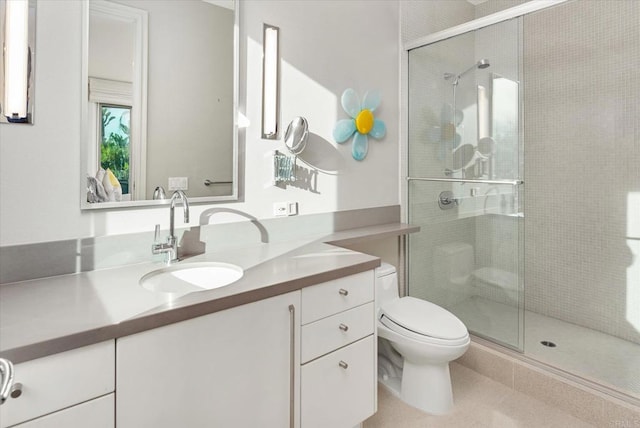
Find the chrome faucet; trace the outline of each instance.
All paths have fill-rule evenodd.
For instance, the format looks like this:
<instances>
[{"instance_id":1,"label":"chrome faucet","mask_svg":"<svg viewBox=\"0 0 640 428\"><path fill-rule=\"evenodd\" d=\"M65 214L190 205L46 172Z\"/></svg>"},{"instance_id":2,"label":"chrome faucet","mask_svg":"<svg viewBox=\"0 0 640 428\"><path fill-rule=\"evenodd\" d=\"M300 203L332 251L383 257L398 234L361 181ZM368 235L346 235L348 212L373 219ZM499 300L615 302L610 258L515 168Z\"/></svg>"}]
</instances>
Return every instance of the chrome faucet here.
<instances>
[{"instance_id":1,"label":"chrome faucet","mask_svg":"<svg viewBox=\"0 0 640 428\"><path fill-rule=\"evenodd\" d=\"M154 244L152 246L152 254L166 254L166 263L169 264L178 260L178 250L177 239L175 235L175 215L174 215L176 200L180 199L183 205L184 217L184 222L189 223L189 206L187 198L185 194L182 190L176 190L173 194L170 200L170 228L166 243L158 243L159 237L160 224L156 225L155 230Z\"/></svg>"}]
</instances>

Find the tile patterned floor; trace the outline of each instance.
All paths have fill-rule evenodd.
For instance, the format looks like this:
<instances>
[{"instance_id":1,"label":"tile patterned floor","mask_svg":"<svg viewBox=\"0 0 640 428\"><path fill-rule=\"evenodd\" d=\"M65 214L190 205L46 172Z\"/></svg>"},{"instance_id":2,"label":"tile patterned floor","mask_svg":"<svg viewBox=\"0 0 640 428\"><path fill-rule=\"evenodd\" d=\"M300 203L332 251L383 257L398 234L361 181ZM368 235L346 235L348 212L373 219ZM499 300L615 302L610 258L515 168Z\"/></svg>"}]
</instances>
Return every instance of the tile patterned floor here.
<instances>
[{"instance_id":1,"label":"tile patterned floor","mask_svg":"<svg viewBox=\"0 0 640 428\"><path fill-rule=\"evenodd\" d=\"M511 428L593 428L593 425L588 424L566 413L507 387L457 363L451 363L451 371L454 395L455 407L452 413L442 416L431 416L407 405L389 393L386 389L379 387L378 404L378 412L362 424L364 428L426 428L430 427L463 428L478 428L482 427Z\"/></svg>"}]
</instances>

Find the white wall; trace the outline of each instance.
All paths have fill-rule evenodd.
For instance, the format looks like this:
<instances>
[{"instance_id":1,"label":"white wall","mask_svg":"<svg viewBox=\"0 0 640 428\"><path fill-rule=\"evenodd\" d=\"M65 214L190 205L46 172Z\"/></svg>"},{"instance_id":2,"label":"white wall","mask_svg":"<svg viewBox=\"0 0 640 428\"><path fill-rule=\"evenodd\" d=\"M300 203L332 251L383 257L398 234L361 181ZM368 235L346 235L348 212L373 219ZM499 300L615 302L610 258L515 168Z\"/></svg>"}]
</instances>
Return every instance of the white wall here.
<instances>
[{"instance_id":1,"label":"white wall","mask_svg":"<svg viewBox=\"0 0 640 428\"><path fill-rule=\"evenodd\" d=\"M246 130L244 161L244 202L223 205L261 218L272 217L272 203L278 201L298 201L301 214L318 213L399 204L398 98L399 8L397 1L242 1L241 40L242 44L241 109L252 123ZM81 1L38 1L35 126L0 125L0 246L153 230L155 222L168 227L168 208L131 209L120 211L80 212L79 192L85 181L80 176ZM265 186L270 180L271 164L265 153L276 148L284 149L283 142L260 141L261 75L262 22L281 27L282 81L282 117L285 124L294 116L303 115L309 120L312 137L303 158L319 170L313 191L290 187L284 189ZM362 95L368 89L380 89L383 95L382 105L375 115L387 123L387 136L381 141L371 141L369 154L362 163L351 159L349 144L339 145L332 142L331 133L335 121L346 117L339 104L341 92L350 86ZM201 205L192 208L192 224L196 222L200 212L211 206ZM221 216L213 221L229 220Z\"/></svg>"}]
</instances>

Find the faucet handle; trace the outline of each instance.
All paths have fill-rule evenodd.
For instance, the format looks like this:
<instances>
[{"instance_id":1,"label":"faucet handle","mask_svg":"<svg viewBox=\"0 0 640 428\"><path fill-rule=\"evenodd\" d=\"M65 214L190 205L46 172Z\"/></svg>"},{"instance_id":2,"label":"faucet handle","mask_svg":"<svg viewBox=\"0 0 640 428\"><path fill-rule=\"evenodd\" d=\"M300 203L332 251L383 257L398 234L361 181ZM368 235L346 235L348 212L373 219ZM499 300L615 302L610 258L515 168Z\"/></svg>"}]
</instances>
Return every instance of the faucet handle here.
<instances>
[{"instance_id":1,"label":"faucet handle","mask_svg":"<svg viewBox=\"0 0 640 428\"><path fill-rule=\"evenodd\" d=\"M154 242L158 242L159 241L160 233L160 224L156 224L155 226L154 237Z\"/></svg>"}]
</instances>

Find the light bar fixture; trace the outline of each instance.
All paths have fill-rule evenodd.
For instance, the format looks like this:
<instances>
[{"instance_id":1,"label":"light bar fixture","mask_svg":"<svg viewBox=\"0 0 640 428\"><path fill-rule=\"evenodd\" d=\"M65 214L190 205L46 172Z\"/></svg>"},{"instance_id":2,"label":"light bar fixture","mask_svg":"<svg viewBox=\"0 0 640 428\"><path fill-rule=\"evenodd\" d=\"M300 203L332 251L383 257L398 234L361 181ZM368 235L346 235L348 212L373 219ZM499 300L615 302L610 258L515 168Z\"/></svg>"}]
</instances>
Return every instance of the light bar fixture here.
<instances>
[{"instance_id":1,"label":"light bar fixture","mask_svg":"<svg viewBox=\"0 0 640 428\"><path fill-rule=\"evenodd\" d=\"M278 126L279 110L279 28L264 23L263 32L263 81L262 104L262 139L277 139L279 132Z\"/></svg>"},{"instance_id":2,"label":"light bar fixture","mask_svg":"<svg viewBox=\"0 0 640 428\"><path fill-rule=\"evenodd\" d=\"M31 69L29 40L30 42L29 19L29 0L4 0L3 61L3 82L2 115L4 120L13 123L30 123L29 88Z\"/></svg>"}]
</instances>

